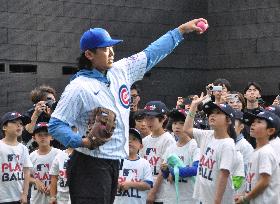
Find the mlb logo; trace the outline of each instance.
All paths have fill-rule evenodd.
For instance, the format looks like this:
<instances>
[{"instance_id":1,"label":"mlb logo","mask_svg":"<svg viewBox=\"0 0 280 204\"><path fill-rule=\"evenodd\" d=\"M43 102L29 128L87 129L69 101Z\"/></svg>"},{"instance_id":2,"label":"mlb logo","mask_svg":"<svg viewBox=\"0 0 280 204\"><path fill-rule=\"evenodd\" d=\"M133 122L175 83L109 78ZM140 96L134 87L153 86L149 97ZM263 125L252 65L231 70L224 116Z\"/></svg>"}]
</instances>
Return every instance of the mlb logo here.
<instances>
[{"instance_id":1,"label":"mlb logo","mask_svg":"<svg viewBox=\"0 0 280 204\"><path fill-rule=\"evenodd\" d=\"M184 156L179 156L179 157L183 162L184 160Z\"/></svg>"},{"instance_id":2,"label":"mlb logo","mask_svg":"<svg viewBox=\"0 0 280 204\"><path fill-rule=\"evenodd\" d=\"M7 159L8 157L8 162L10 162L14 160L12 159L19 160L19 155L13 154L8 154Z\"/></svg>"},{"instance_id":3,"label":"mlb logo","mask_svg":"<svg viewBox=\"0 0 280 204\"><path fill-rule=\"evenodd\" d=\"M41 171L45 168L48 170L49 169L49 165L47 164L38 164L37 167L37 171Z\"/></svg>"},{"instance_id":4,"label":"mlb logo","mask_svg":"<svg viewBox=\"0 0 280 204\"><path fill-rule=\"evenodd\" d=\"M156 154L156 148L147 148L146 151L146 155L150 155L151 153Z\"/></svg>"},{"instance_id":5,"label":"mlb logo","mask_svg":"<svg viewBox=\"0 0 280 204\"><path fill-rule=\"evenodd\" d=\"M137 170L135 169L124 169L123 172L123 176L128 177L135 178L133 177L137 176Z\"/></svg>"}]
</instances>

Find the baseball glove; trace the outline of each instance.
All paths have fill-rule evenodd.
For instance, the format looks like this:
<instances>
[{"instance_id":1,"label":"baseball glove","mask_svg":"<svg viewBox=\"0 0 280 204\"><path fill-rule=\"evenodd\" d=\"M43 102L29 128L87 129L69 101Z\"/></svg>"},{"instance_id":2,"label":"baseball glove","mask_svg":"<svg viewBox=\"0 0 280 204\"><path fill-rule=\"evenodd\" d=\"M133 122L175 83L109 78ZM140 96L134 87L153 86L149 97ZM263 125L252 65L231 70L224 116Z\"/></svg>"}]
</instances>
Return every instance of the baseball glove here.
<instances>
[{"instance_id":1,"label":"baseball glove","mask_svg":"<svg viewBox=\"0 0 280 204\"><path fill-rule=\"evenodd\" d=\"M116 124L116 114L112 111L106 108L100 107L98 107L92 111L89 118L87 135L85 135L89 138L91 145L92 146L88 149L94 149L102 145L108 141L109 141L111 137L113 134Z\"/></svg>"}]
</instances>

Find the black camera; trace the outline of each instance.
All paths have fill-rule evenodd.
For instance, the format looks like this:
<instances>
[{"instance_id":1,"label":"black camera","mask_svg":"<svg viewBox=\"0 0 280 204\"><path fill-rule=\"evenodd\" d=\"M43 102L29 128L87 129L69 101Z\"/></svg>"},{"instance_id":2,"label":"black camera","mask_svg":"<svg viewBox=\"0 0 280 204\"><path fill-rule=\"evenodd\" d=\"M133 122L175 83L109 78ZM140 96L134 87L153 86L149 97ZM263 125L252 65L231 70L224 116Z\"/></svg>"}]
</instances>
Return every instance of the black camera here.
<instances>
[{"instance_id":1,"label":"black camera","mask_svg":"<svg viewBox=\"0 0 280 204\"><path fill-rule=\"evenodd\" d=\"M45 100L45 105L51 109L53 112L56 107L57 106L57 102L53 100L47 100L46 102Z\"/></svg>"}]
</instances>

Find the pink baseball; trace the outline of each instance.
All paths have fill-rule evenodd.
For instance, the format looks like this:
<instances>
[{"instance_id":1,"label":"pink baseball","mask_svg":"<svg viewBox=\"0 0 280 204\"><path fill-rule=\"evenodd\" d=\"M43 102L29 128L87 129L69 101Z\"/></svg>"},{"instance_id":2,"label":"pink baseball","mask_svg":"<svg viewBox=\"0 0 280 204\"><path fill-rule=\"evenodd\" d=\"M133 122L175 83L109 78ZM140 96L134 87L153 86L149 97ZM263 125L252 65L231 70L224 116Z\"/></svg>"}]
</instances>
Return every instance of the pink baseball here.
<instances>
[{"instance_id":1,"label":"pink baseball","mask_svg":"<svg viewBox=\"0 0 280 204\"><path fill-rule=\"evenodd\" d=\"M209 27L207 26L209 25L203 22L205 21L200 21L195 25L200 28L201 28L204 33L207 29Z\"/></svg>"}]
</instances>

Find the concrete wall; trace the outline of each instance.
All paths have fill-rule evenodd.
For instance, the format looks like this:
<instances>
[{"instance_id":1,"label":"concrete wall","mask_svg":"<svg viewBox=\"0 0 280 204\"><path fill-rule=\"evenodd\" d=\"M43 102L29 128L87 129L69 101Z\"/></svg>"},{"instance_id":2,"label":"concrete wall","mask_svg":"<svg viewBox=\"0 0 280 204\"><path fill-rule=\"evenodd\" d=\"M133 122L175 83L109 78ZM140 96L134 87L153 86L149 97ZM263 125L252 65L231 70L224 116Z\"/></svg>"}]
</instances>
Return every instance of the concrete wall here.
<instances>
[{"instance_id":1,"label":"concrete wall","mask_svg":"<svg viewBox=\"0 0 280 204\"><path fill-rule=\"evenodd\" d=\"M280 24L279 20L280 14L280 0L237 0L233 1L229 0L208 0L208 16L212 26L208 33L208 57L209 81L218 77L227 77L232 83L234 88L241 91L249 81L258 81L262 86L264 95L274 95L278 93L278 88L280 69Z\"/></svg>"}]
</instances>

